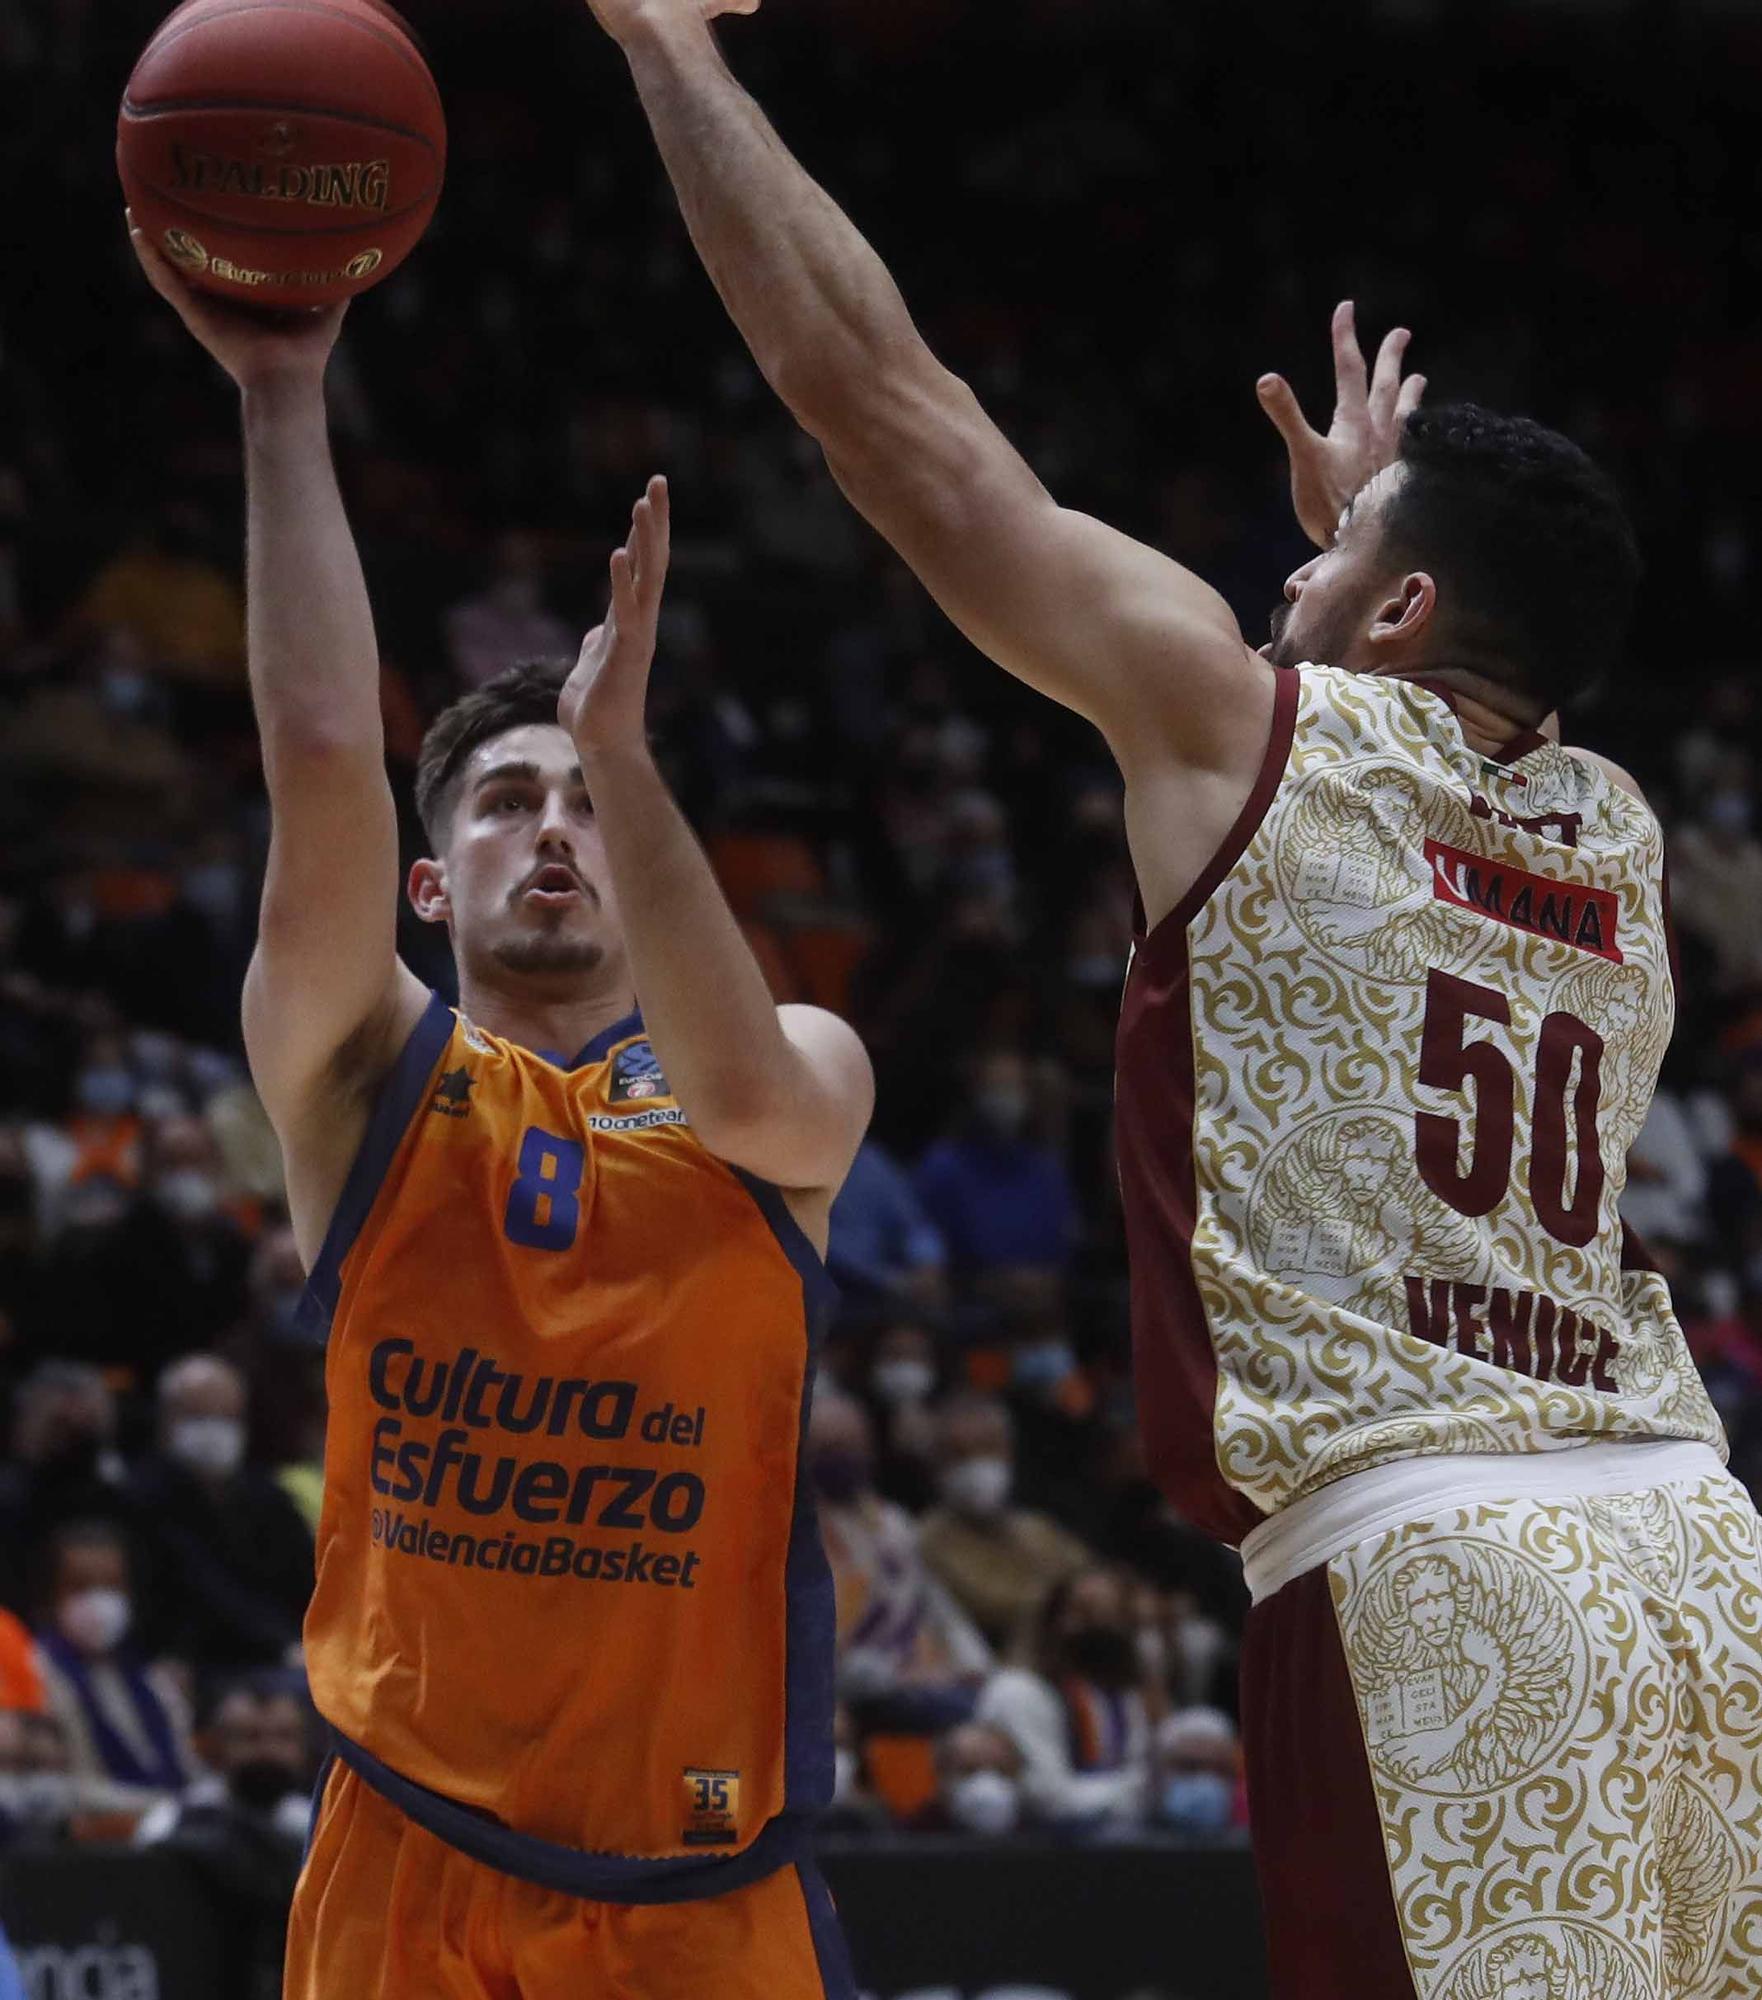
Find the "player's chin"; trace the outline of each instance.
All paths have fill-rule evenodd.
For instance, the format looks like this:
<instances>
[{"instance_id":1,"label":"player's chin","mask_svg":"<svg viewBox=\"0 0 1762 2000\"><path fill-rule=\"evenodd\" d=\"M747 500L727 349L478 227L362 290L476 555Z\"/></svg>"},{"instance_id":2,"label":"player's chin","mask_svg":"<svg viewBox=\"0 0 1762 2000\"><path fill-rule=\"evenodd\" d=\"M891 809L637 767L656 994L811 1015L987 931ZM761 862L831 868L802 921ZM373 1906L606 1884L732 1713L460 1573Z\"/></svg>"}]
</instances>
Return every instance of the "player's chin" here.
<instances>
[{"instance_id":1,"label":"player's chin","mask_svg":"<svg viewBox=\"0 0 1762 2000\"><path fill-rule=\"evenodd\" d=\"M491 957L506 971L526 976L587 974L595 970L605 957L604 945L595 938L551 928L502 938L491 949Z\"/></svg>"}]
</instances>

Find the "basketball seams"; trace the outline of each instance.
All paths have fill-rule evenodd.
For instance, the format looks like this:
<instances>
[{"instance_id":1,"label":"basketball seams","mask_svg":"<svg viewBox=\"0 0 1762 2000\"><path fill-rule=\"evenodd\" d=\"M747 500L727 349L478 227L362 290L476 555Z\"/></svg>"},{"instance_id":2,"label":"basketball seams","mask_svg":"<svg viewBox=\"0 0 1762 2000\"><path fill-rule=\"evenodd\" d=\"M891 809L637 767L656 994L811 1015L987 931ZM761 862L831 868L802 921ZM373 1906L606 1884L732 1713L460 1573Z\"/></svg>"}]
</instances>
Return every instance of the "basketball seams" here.
<instances>
[{"instance_id":1,"label":"basketball seams","mask_svg":"<svg viewBox=\"0 0 1762 2000\"><path fill-rule=\"evenodd\" d=\"M349 24L391 49L425 82L437 110L442 109L438 88L425 61L406 38L345 9L326 6L319 0L239 0L239 4L219 9L154 38L142 57L158 52L207 24L239 15L272 12L319 15Z\"/></svg>"},{"instance_id":2,"label":"basketball seams","mask_svg":"<svg viewBox=\"0 0 1762 2000\"><path fill-rule=\"evenodd\" d=\"M437 163L441 157L440 151L427 135L387 121L361 117L331 107L294 103L278 98L272 102L256 103L200 98L168 100L145 107L138 106L125 96L121 109L124 117L141 126L159 117L188 112L241 112L253 114L271 113L324 119L354 129L385 133L408 140L423 147Z\"/></svg>"}]
</instances>

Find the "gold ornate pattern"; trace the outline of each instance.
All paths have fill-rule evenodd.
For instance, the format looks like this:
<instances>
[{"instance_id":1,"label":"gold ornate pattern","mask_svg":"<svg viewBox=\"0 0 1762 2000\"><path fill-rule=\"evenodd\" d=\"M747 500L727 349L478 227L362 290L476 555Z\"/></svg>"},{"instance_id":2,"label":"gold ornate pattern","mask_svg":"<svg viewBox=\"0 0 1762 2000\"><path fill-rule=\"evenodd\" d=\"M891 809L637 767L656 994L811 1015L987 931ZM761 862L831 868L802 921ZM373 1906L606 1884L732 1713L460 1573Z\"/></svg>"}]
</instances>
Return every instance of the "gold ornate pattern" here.
<instances>
[{"instance_id":1,"label":"gold ornate pattern","mask_svg":"<svg viewBox=\"0 0 1762 2000\"><path fill-rule=\"evenodd\" d=\"M1188 930L1195 1069L1194 1155L1198 1213L1191 1257L1219 1371L1213 1437L1223 1478L1269 1514L1340 1475L1400 1457L1433 1453L1546 1450L1593 1436L1677 1436L1725 1444L1659 1279L1620 1268L1618 1197L1673 1021L1658 823L1644 806L1584 762L1545 748L1503 768L1469 749L1443 700L1407 683L1306 667L1287 771L1261 827ZM1429 979L1437 971L1504 999L1510 1022L1470 1018L1462 1042L1492 1044L1510 1068L1515 1116L1510 1181L1487 1214L1467 1216L1440 1199L1416 1164L1415 1113L1456 1119L1460 1173L1478 1144L1476 1080L1447 1092L1418 1083ZM1563 1012L1601 1038L1599 1149L1604 1178L1589 1242L1580 1248L1548 1233L1531 1194L1538 1068L1544 1021ZM1410 1322L1409 1277L1507 1301L1522 1294L1580 1316L1590 1346L1602 1342L1613 1390L1536 1360L1533 1375L1478 1355L1472 1335L1423 1338ZM1436 895L1427 839L1496 866L1610 898L1619 963ZM1571 1141L1560 1198L1572 1196L1581 1168ZM1571 1073L1574 1104L1586 1088L1582 1053Z\"/></svg>"},{"instance_id":2,"label":"gold ornate pattern","mask_svg":"<svg viewBox=\"0 0 1762 2000\"><path fill-rule=\"evenodd\" d=\"M1756 1993L1762 1943L1762 1568L1756 1511L1738 1482L1723 1475L1604 1498L1473 1505L1370 1538L1329 1564L1330 1587L1361 1716L1396 1906L1419 2000L1740 2000Z\"/></svg>"}]
</instances>

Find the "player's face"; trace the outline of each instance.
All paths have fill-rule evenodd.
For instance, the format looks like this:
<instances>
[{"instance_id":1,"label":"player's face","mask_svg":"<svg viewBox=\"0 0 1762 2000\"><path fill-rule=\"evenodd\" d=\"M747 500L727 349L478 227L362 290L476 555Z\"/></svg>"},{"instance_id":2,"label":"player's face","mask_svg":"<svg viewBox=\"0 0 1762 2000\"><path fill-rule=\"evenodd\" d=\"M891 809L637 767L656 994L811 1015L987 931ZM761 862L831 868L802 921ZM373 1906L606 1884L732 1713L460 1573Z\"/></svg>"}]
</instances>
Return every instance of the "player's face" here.
<instances>
[{"instance_id":1,"label":"player's face","mask_svg":"<svg viewBox=\"0 0 1762 2000\"><path fill-rule=\"evenodd\" d=\"M1292 574L1284 586L1285 603L1273 614L1273 637L1260 651L1277 666L1290 667L1310 662L1366 672L1379 664L1366 648L1365 635L1377 610L1387 597L1389 578L1381 553L1381 514L1401 474L1397 466L1376 474L1344 512L1333 544Z\"/></svg>"},{"instance_id":2,"label":"player's face","mask_svg":"<svg viewBox=\"0 0 1762 2000\"><path fill-rule=\"evenodd\" d=\"M592 972L621 945L604 849L573 742L561 726L531 723L479 744L462 771L445 853L446 888L456 951L462 963L567 985Z\"/></svg>"},{"instance_id":3,"label":"player's face","mask_svg":"<svg viewBox=\"0 0 1762 2000\"><path fill-rule=\"evenodd\" d=\"M1341 1164L1342 1176L1351 1195L1363 1199L1377 1192L1389 1177L1390 1155L1371 1147L1350 1148L1344 1155Z\"/></svg>"},{"instance_id":4,"label":"player's face","mask_svg":"<svg viewBox=\"0 0 1762 2000\"><path fill-rule=\"evenodd\" d=\"M1444 1580L1428 1574L1416 1581L1408 1605L1410 1618L1422 1637L1432 1645L1440 1645L1447 1640L1454 1626L1456 1609L1453 1594Z\"/></svg>"}]
</instances>

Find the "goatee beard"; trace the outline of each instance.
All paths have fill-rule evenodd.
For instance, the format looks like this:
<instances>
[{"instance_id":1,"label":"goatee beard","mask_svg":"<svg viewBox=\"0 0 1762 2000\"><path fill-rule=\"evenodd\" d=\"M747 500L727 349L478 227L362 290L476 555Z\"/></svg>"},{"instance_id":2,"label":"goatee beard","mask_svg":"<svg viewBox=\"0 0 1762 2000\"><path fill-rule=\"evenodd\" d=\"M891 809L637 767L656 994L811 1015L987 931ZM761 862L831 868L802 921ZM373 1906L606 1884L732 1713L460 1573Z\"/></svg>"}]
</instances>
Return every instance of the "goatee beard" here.
<instances>
[{"instance_id":1,"label":"goatee beard","mask_svg":"<svg viewBox=\"0 0 1762 2000\"><path fill-rule=\"evenodd\" d=\"M552 935L532 935L509 940L494 947L491 955L504 970L523 975L592 972L604 959L604 948L598 942Z\"/></svg>"}]
</instances>

